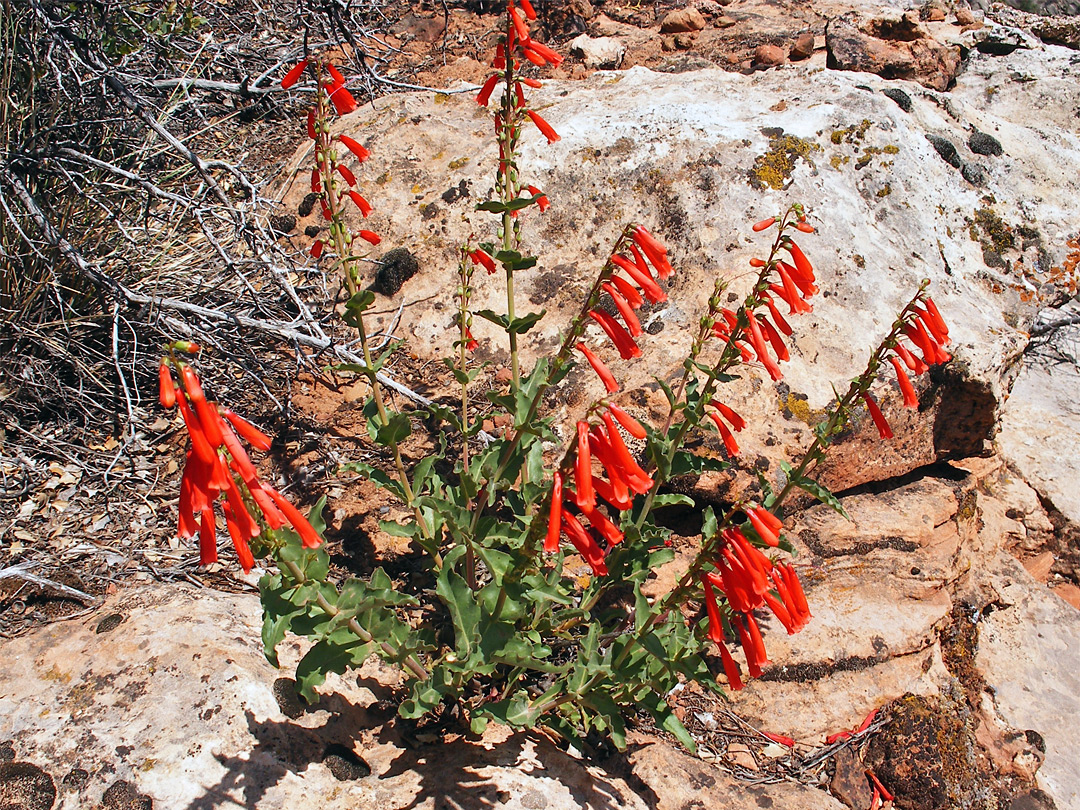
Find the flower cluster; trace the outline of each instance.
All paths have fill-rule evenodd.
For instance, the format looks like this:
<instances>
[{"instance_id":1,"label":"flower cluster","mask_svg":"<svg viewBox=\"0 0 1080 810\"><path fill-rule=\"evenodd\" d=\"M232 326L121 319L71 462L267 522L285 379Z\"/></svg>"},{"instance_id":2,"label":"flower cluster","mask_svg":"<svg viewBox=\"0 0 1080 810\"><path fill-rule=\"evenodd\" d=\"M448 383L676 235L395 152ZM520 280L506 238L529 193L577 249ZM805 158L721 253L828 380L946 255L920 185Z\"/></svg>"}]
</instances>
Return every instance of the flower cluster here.
<instances>
[{"instance_id":1,"label":"flower cluster","mask_svg":"<svg viewBox=\"0 0 1080 810\"><path fill-rule=\"evenodd\" d=\"M760 506L745 509L748 522L742 526L723 529L713 563L715 570L702 573L701 579L708 622L708 636L720 649L722 663L730 685L735 690L743 688L739 670L726 646L725 632L737 639L744 651L750 676L757 678L768 661L761 633L753 612L766 604L790 635L799 632L812 617L795 569L788 563L782 563L767 556L747 535L755 536L762 545L773 548L778 546L783 523L768 510ZM727 599L727 615L723 617L714 590L719 590Z\"/></svg>"},{"instance_id":2,"label":"flower cluster","mask_svg":"<svg viewBox=\"0 0 1080 810\"><path fill-rule=\"evenodd\" d=\"M629 231L630 237L628 246L632 259L618 252L612 255L602 277L601 288L610 296L623 323L606 311L595 307L588 310L588 317L598 324L614 345L623 359L641 357L641 349L633 339L645 334L635 313L647 298L652 304L667 301L667 297L653 276L649 264L654 268L659 279L667 279L673 271L667 256L666 247L641 225ZM582 342L577 342L576 346L599 376L608 393L616 393L620 388L607 366ZM619 268L629 276L630 281L617 274Z\"/></svg>"},{"instance_id":3,"label":"flower cluster","mask_svg":"<svg viewBox=\"0 0 1080 810\"><path fill-rule=\"evenodd\" d=\"M251 447L265 452L270 449L271 441L262 431L229 409L208 401L194 368L176 357L177 352L193 354L199 351L199 346L185 341L172 343L159 365L159 401L167 409L179 406L190 440L179 496L179 536L188 540L198 534L200 543L200 566L218 561L214 503L223 495L222 508L226 527L241 566L246 573L254 566L254 558L248 543L268 530L276 530L288 523L295 529L305 548L319 547L322 540L306 518L288 500L260 478L237 434L245 439Z\"/></svg>"},{"instance_id":4,"label":"flower cluster","mask_svg":"<svg viewBox=\"0 0 1080 810\"><path fill-rule=\"evenodd\" d=\"M316 142L316 164L311 171L311 191L318 196L322 215L330 224L330 239L338 250L347 250L354 240L361 239L373 245L380 244L381 238L372 230L360 229L354 234L349 232L335 215L339 210L339 205L346 196L355 204L365 219L373 209L369 202L356 190L357 182L355 174L341 162L333 141L342 145L362 164L371 154L362 144L345 134L333 135L329 131L327 101L340 116L357 110L357 102L345 86L345 78L331 61L311 58L303 60L293 67L281 81L282 89L290 89L309 66L313 69L318 85L318 93L315 106L309 111L307 119L307 133L309 138ZM328 241L321 238L313 242L309 251L314 259L320 259ZM324 77L323 69L329 74L329 81ZM346 184L341 186L338 177Z\"/></svg>"},{"instance_id":5,"label":"flower cluster","mask_svg":"<svg viewBox=\"0 0 1080 810\"><path fill-rule=\"evenodd\" d=\"M646 432L641 424L618 406L608 403L601 415L602 425L579 420L576 426L576 443L573 449L573 488L566 485L562 470L555 472L544 550L549 553L558 552L561 532L566 535L597 576L607 575L601 540L608 549L623 541L623 533L601 507L601 501L620 511L630 510L633 494L646 494L653 487L654 480L636 461L623 440L619 426L636 439L645 439ZM594 457L607 475L607 479L596 475L593 469ZM574 511L588 519L589 528L584 527Z\"/></svg>"},{"instance_id":6,"label":"flower cluster","mask_svg":"<svg viewBox=\"0 0 1080 810\"><path fill-rule=\"evenodd\" d=\"M902 332L918 351L921 357L898 341L891 347L893 353L887 357L894 369L906 408L917 409L920 403L903 365L917 376L927 372L930 366L947 363L952 357L943 347L951 342L949 330L933 300L927 295L922 298L923 307L915 306L911 308L911 320L905 326ZM877 404L867 391L861 396L882 440L893 438L892 430Z\"/></svg>"}]
</instances>

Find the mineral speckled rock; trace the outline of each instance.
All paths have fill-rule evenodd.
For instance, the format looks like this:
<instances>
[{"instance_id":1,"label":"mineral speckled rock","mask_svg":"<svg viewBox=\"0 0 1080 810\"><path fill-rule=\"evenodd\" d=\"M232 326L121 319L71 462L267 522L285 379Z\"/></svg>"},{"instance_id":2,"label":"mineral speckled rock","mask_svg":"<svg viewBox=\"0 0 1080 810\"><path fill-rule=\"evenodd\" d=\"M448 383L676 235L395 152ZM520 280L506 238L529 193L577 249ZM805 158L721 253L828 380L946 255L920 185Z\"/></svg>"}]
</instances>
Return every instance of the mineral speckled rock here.
<instances>
[{"instance_id":1,"label":"mineral speckled rock","mask_svg":"<svg viewBox=\"0 0 1080 810\"><path fill-rule=\"evenodd\" d=\"M372 288L377 292L387 296L394 296L401 290L402 286L418 272L419 264L415 256L406 248L394 248L382 256L379 260L379 265Z\"/></svg>"},{"instance_id":2,"label":"mineral speckled rock","mask_svg":"<svg viewBox=\"0 0 1080 810\"><path fill-rule=\"evenodd\" d=\"M56 789L53 779L46 771L34 764L16 761L0 763L0 808L12 808L12 810L52 810L56 798Z\"/></svg>"},{"instance_id":3,"label":"mineral speckled rock","mask_svg":"<svg viewBox=\"0 0 1080 810\"><path fill-rule=\"evenodd\" d=\"M999 140L993 136L978 130L974 130L968 140L969 147L973 153L986 156L999 156L1003 154L1003 148Z\"/></svg>"}]
</instances>

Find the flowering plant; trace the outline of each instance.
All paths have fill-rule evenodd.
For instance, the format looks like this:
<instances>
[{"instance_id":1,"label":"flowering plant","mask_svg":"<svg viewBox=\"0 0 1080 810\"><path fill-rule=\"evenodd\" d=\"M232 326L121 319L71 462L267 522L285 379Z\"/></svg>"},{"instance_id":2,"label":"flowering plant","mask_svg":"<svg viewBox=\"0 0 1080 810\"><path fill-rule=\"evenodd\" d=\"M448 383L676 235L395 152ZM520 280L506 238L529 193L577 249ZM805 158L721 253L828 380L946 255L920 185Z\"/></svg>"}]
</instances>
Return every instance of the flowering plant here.
<instances>
[{"instance_id":1,"label":"flowering plant","mask_svg":"<svg viewBox=\"0 0 1080 810\"><path fill-rule=\"evenodd\" d=\"M545 314L516 312L513 279L538 261L522 252L522 215L550 204L544 192L522 180L517 147L528 121L553 143L557 133L528 104L524 88L540 85L522 66L559 64L558 54L531 38L528 22L536 17L527 0L509 0L504 31L478 102L486 107L501 84L493 118L499 151L494 198L477 207L498 217L496 240L463 245L458 268L458 353L446 362L460 388L460 408L431 405L430 414L446 427L436 435L437 451L409 468L400 448L413 429L409 414L392 408L377 375L386 357L373 357L363 316L374 296L361 289L355 245L341 202L348 196L365 217L370 210L336 147L340 145L362 163L368 151L351 138L331 135L328 115L355 107L341 74L323 59L304 60L285 77L287 87L310 67L320 88L307 130L316 145L311 184L328 222L328 237L312 243L311 256L337 264L348 293L344 321L358 331L364 362L339 368L365 377L371 392L364 409L370 439L385 451L385 464L347 464L397 498L407 508L408 520L381 522L384 532L409 539L427 553L427 570L412 581L394 581L381 567L368 577L333 582L319 536L318 505L309 522L257 478L240 445L202 395L190 366L170 355L163 364L162 401L180 403L192 440L181 498L181 535L193 535L195 512L202 518L204 562L214 541L212 493L225 493L226 522L245 570L254 564L248 541L277 565L261 579L266 655L276 664L276 647L290 631L313 642L296 669L299 692L310 700L327 674L358 666L373 654L401 667L409 681L398 712L407 719L439 714L459 719L480 733L491 719L515 727L545 726L583 749L594 734L625 744L625 711L645 711L692 750L694 743L664 698L688 678L717 691L742 688L744 675L729 646L741 647L747 676L757 677L769 662L758 618L766 608L790 634L798 632L811 618L783 520L786 500L798 488L842 511L839 501L810 477L858 406L867 408L883 439L892 434L869 391L886 360L892 365L907 406L918 407L906 369L918 374L947 359L948 329L922 285L816 432L815 440L778 490L761 480L761 500L703 509L700 542L689 563L676 564L668 530L655 519L658 507L698 505L666 485L676 476L728 469L740 455L736 437L747 423L718 393L736 372L760 368L779 381L793 330L786 318L808 311L818 288L814 268L792 236L814 230L799 204L754 225L754 232L776 231L767 257L751 261L758 274L737 309L724 308L727 283L717 279L675 386L658 381L668 400L668 415L660 427L644 424L617 403L621 383L603 360L605 335L623 360L642 356L645 333L635 312L646 302L666 301L665 282L675 271L663 244L640 223L624 227L555 352L523 370L517 343ZM474 314L501 328L512 356L508 388L486 393L509 427L495 438L483 434L470 399L479 368L472 359ZM562 381L580 357L596 372L606 392L578 418L566 443L543 408L545 394ZM504 276L505 312L470 310L475 267ZM711 458L688 452L687 440L696 430L717 429L727 457ZM648 587L656 570L674 565L676 585L660 595ZM180 375L184 395L171 395L174 371ZM361 230L358 239L377 245L377 235ZM243 434L258 448L261 434Z\"/></svg>"}]
</instances>

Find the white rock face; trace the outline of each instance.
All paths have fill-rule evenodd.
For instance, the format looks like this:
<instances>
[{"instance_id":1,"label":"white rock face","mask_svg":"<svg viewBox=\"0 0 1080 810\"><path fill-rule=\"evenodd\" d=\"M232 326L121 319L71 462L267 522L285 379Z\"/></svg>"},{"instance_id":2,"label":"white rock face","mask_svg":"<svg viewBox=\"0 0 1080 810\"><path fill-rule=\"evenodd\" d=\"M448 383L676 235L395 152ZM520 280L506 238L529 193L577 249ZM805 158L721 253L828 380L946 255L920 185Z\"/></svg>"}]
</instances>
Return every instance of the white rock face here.
<instances>
[{"instance_id":1,"label":"white rock face","mask_svg":"<svg viewBox=\"0 0 1080 810\"><path fill-rule=\"evenodd\" d=\"M581 34L570 42L570 49L572 54L581 58L585 66L591 68L618 68L622 62L626 48L620 40L614 37L591 37L586 34Z\"/></svg>"}]
</instances>

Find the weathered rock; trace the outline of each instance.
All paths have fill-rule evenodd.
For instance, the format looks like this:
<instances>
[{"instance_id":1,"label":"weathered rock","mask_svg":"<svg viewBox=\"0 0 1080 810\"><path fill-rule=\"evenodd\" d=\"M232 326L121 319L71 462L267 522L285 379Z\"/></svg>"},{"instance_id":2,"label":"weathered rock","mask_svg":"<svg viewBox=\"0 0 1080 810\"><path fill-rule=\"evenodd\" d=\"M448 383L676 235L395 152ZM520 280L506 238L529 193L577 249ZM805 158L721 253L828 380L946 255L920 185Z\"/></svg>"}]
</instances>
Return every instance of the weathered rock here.
<instances>
[{"instance_id":1,"label":"weathered rock","mask_svg":"<svg viewBox=\"0 0 1080 810\"><path fill-rule=\"evenodd\" d=\"M976 21L976 18L972 10L966 7L960 6L955 9L955 15L957 23L963 26L973 25Z\"/></svg>"},{"instance_id":2,"label":"weathered rock","mask_svg":"<svg viewBox=\"0 0 1080 810\"><path fill-rule=\"evenodd\" d=\"M621 64L626 50L625 46L619 39L612 37L603 37L593 38L583 34L571 41L570 46L571 54L581 59L587 67L593 68L612 69L616 68Z\"/></svg>"},{"instance_id":3,"label":"weathered rock","mask_svg":"<svg viewBox=\"0 0 1080 810\"><path fill-rule=\"evenodd\" d=\"M279 710L272 686L280 674L262 656L258 598L167 585L127 591L111 601L103 612L121 611L129 616L123 634L98 635L93 631L102 614L5 641L0 661L0 738L14 738L24 762L0 764L0 806L45 810L54 806L54 782L77 769L85 778L65 781L58 810L173 808L233 805L269 810L314 805L330 810L361 807L398 808L482 803L520 810L539 807L557 810L614 803L631 810L645 810L646 805L622 779L576 761L552 746L492 727L484 743L459 742L417 746L402 739L389 721L394 713L379 707L378 700L394 682L392 674L377 668L360 670L360 679L331 676L320 702L293 720ZM290 640L282 647L284 665L294 664L299 652Z\"/></svg>"},{"instance_id":4,"label":"weathered rock","mask_svg":"<svg viewBox=\"0 0 1080 810\"><path fill-rule=\"evenodd\" d=\"M813 55L815 46L816 39L813 33L809 32L802 32L793 45L789 53L789 58L793 61L799 61L809 58Z\"/></svg>"},{"instance_id":5,"label":"weathered rock","mask_svg":"<svg viewBox=\"0 0 1080 810\"><path fill-rule=\"evenodd\" d=\"M754 52L754 59L756 63L768 66L777 66L783 64L786 60L786 56L783 49L776 45L764 44L758 46Z\"/></svg>"},{"instance_id":6,"label":"weathered rock","mask_svg":"<svg viewBox=\"0 0 1080 810\"><path fill-rule=\"evenodd\" d=\"M1045 588L1032 588L1027 574L1016 561L1001 559L995 592L999 607L982 620L977 660L991 692L994 709L1005 721L1018 730L1034 730L1045 742L1045 760L1037 775L1039 786L1051 796L1058 807L1080 807L1080 775L1075 766L1075 746L1071 724L1061 719L1080 717L1080 613Z\"/></svg>"},{"instance_id":7,"label":"weathered rock","mask_svg":"<svg viewBox=\"0 0 1080 810\"><path fill-rule=\"evenodd\" d=\"M405 282L415 276L419 269L419 264L415 256L407 248L394 248L383 255L379 260L379 266L372 286L373 290L387 296L396 295L401 289Z\"/></svg>"},{"instance_id":8,"label":"weathered rock","mask_svg":"<svg viewBox=\"0 0 1080 810\"><path fill-rule=\"evenodd\" d=\"M956 46L942 44L933 39L920 23L915 12L891 12L885 16L870 17L853 10L830 20L826 28L826 41L829 57L829 66L836 69L870 72L888 79L906 79L916 81L931 89L944 90L952 85L960 67L960 49Z\"/></svg>"},{"instance_id":9,"label":"weathered rock","mask_svg":"<svg viewBox=\"0 0 1080 810\"><path fill-rule=\"evenodd\" d=\"M906 92L899 88L885 88L882 92L885 96L891 99L905 112L910 113L913 107L911 98Z\"/></svg>"},{"instance_id":10,"label":"weathered rock","mask_svg":"<svg viewBox=\"0 0 1080 810\"><path fill-rule=\"evenodd\" d=\"M445 34L446 18L441 14L431 17L423 17L415 14L409 13L391 28L392 33L398 36L427 43L437 42Z\"/></svg>"},{"instance_id":11,"label":"weathered rock","mask_svg":"<svg viewBox=\"0 0 1080 810\"><path fill-rule=\"evenodd\" d=\"M934 134L928 134L927 138L933 146L940 157L947 163L955 168L960 168L962 164L961 159L954 144L947 138Z\"/></svg>"},{"instance_id":12,"label":"weathered rock","mask_svg":"<svg viewBox=\"0 0 1080 810\"><path fill-rule=\"evenodd\" d=\"M928 0L919 7L919 19L923 21L936 22L944 21L947 16L948 8L942 0Z\"/></svg>"},{"instance_id":13,"label":"weathered rock","mask_svg":"<svg viewBox=\"0 0 1080 810\"><path fill-rule=\"evenodd\" d=\"M1080 404L1076 395L1080 388L1080 370L1075 363L1064 362L1051 343L1044 351L1033 351L1026 354L1022 368L1002 413L1002 428L998 440L1002 453L1030 484L1073 524L1080 525L1080 492L1076 485L1080 471ZM1075 325L1062 328L1056 338L1062 346L1074 345L1080 331ZM1067 320L1070 315L1080 314L1080 307L1073 304L1060 310L1050 310L1046 315L1047 320Z\"/></svg>"},{"instance_id":14,"label":"weathered rock","mask_svg":"<svg viewBox=\"0 0 1080 810\"><path fill-rule=\"evenodd\" d=\"M674 10L665 15L661 23L660 30L662 34L689 33L699 31L705 28L707 23L700 11L696 8L691 6L686 8Z\"/></svg>"}]
</instances>

